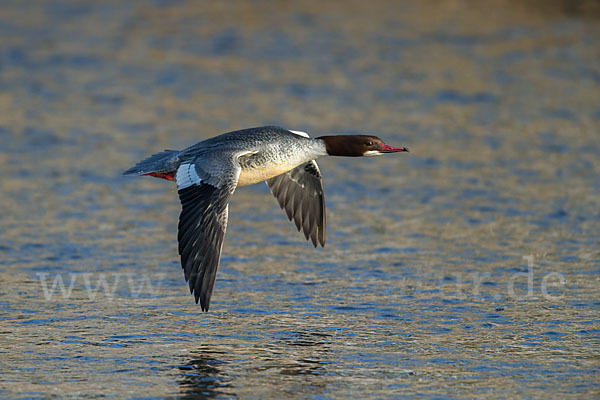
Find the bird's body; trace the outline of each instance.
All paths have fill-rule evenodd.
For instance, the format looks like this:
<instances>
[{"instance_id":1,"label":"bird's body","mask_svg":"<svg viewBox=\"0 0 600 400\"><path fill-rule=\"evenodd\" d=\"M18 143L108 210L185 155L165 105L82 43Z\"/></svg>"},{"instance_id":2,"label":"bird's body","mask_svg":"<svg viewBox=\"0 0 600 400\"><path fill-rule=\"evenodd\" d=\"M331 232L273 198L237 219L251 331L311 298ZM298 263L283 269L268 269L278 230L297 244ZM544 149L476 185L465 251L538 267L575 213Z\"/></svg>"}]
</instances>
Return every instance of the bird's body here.
<instances>
[{"instance_id":1,"label":"bird's body","mask_svg":"<svg viewBox=\"0 0 600 400\"><path fill-rule=\"evenodd\" d=\"M325 243L325 207L321 175L315 159L329 155L361 156L408 150L404 148L391 148L373 136L354 135L342 136L326 136L314 139L302 132L267 126L226 133L200 142L181 151L169 150L153 155L126 171L124 175L147 175L176 181L182 208L178 229L179 252L186 279L195 298L200 301L203 310L208 310L215 279L228 218L228 203L236 187L266 181L272 192L288 216L314 245Z\"/></svg>"}]
</instances>

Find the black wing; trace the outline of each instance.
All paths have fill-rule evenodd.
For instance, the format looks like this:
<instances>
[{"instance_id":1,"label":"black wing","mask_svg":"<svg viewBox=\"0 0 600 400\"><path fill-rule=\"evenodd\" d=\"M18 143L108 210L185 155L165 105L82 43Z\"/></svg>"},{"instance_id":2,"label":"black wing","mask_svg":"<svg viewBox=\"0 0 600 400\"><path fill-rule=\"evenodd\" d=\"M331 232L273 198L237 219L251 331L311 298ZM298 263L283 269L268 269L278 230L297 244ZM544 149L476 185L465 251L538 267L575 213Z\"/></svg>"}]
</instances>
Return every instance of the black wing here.
<instances>
[{"instance_id":1,"label":"black wing","mask_svg":"<svg viewBox=\"0 0 600 400\"><path fill-rule=\"evenodd\" d=\"M267 184L281 207L286 213L289 219L294 221L298 230L302 230L307 240L310 238L314 246L317 247L317 240L323 247L325 243L325 230L326 220L322 178L317 163L313 160L297 167L283 174L267 180Z\"/></svg>"},{"instance_id":2,"label":"black wing","mask_svg":"<svg viewBox=\"0 0 600 400\"><path fill-rule=\"evenodd\" d=\"M233 192L229 187L225 186L218 188L210 184L199 182L177 191L182 205L182 211L179 219L178 232L179 252L186 279L189 283L190 292L194 294L197 304L199 299L203 311L208 311L214 284L228 218L228 203Z\"/></svg>"}]
</instances>

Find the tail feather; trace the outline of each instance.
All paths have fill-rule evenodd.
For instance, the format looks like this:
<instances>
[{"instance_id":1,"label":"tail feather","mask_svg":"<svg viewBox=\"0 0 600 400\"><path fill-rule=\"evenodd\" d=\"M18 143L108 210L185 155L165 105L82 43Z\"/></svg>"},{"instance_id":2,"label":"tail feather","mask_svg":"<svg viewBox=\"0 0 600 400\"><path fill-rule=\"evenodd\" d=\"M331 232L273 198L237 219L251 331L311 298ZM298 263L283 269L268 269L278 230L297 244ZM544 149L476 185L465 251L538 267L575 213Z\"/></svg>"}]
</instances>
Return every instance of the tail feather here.
<instances>
[{"instance_id":1,"label":"tail feather","mask_svg":"<svg viewBox=\"0 0 600 400\"><path fill-rule=\"evenodd\" d=\"M153 155L139 162L134 166L125 171L122 175L144 175L156 173L163 174L174 172L176 169L178 157L176 156L181 152L174 150L166 150L164 151Z\"/></svg>"}]
</instances>

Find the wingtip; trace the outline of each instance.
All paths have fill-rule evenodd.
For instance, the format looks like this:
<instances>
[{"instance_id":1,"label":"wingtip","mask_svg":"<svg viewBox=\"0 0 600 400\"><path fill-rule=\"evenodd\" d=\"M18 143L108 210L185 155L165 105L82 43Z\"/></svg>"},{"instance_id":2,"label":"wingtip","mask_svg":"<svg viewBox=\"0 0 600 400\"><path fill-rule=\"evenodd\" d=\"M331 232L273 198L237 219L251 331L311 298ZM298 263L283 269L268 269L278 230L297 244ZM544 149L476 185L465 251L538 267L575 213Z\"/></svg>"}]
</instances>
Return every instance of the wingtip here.
<instances>
[{"instance_id":1,"label":"wingtip","mask_svg":"<svg viewBox=\"0 0 600 400\"><path fill-rule=\"evenodd\" d=\"M201 308L203 312L208 312L209 308L209 301L204 299L201 299Z\"/></svg>"},{"instance_id":2,"label":"wingtip","mask_svg":"<svg viewBox=\"0 0 600 400\"><path fill-rule=\"evenodd\" d=\"M323 221L321 226L319 228L319 237L318 235L319 242L321 245L321 247L325 247L326 240L325 231L325 222Z\"/></svg>"},{"instance_id":3,"label":"wingtip","mask_svg":"<svg viewBox=\"0 0 600 400\"><path fill-rule=\"evenodd\" d=\"M190 288L190 293L194 295L195 303L200 304L202 312L208 312L209 308L209 301L203 298L199 292L200 291L195 291L193 287Z\"/></svg>"}]
</instances>

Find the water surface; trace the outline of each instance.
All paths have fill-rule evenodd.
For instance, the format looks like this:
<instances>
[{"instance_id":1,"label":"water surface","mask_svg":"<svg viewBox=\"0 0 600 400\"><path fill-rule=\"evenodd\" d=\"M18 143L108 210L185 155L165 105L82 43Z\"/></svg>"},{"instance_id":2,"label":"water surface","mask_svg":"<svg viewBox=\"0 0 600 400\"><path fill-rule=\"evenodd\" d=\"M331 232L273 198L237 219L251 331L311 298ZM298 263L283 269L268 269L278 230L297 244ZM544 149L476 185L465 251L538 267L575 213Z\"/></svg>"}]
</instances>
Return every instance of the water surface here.
<instances>
[{"instance_id":1,"label":"water surface","mask_svg":"<svg viewBox=\"0 0 600 400\"><path fill-rule=\"evenodd\" d=\"M0 341L0 397L227 398L352 398L600 397L600 162L600 46L600 20L596 2L399 2L344 2L345 6L311 1L276 3L157 1L145 2L5 1L0 7ZM317 135L360 132L380 135L388 144L409 146L412 153L365 159L322 159L328 212L327 247L316 250L292 227L263 183L238 190L231 201L229 226L210 311L204 314L189 295L177 257L176 230L179 206L174 185L154 179L121 177L121 172L145 156L166 148L181 148L224 131L273 123Z\"/></svg>"}]
</instances>

